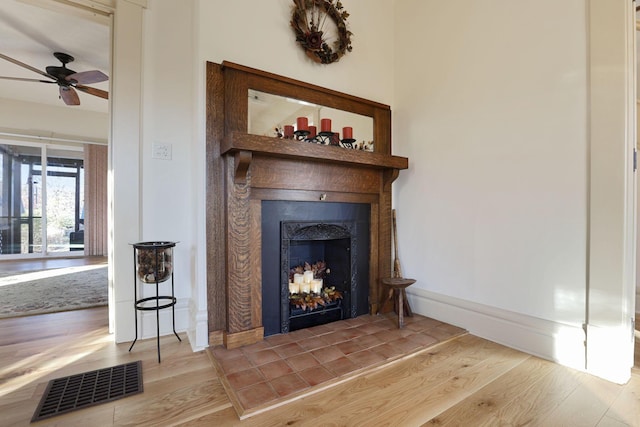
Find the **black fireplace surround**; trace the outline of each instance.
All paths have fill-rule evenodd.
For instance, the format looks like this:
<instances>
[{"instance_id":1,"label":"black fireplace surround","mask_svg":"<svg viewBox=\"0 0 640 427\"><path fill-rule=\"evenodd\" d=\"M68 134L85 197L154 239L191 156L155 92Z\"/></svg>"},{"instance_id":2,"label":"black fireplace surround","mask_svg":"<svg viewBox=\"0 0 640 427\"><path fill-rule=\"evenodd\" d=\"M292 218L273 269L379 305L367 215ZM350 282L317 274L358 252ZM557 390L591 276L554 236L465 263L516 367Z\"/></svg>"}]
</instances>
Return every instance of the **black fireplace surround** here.
<instances>
[{"instance_id":1,"label":"black fireplace surround","mask_svg":"<svg viewBox=\"0 0 640 427\"><path fill-rule=\"evenodd\" d=\"M325 286L336 286L344 295L341 305L341 318L354 317L368 313L370 235L370 205L350 203L271 201L262 201L262 316L265 336L288 332L300 328L315 325L314 317L318 324L340 319L333 316L310 316L306 319L297 319L295 324L288 321L288 269L305 262L314 263L322 260L305 258L326 257L327 267L332 270L325 281Z\"/></svg>"}]
</instances>

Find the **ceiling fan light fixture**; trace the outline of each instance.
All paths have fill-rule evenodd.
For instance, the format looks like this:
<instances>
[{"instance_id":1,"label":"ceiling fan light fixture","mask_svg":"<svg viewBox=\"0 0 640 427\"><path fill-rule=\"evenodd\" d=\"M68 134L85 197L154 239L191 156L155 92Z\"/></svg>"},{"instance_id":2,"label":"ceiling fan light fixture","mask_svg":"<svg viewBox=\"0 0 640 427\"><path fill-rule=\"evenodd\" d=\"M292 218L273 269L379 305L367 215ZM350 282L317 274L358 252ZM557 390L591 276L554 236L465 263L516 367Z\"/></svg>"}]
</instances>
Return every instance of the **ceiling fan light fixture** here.
<instances>
[{"instance_id":1,"label":"ceiling fan light fixture","mask_svg":"<svg viewBox=\"0 0 640 427\"><path fill-rule=\"evenodd\" d=\"M98 70L93 70L81 72L77 72L66 67L67 63L74 61L74 57L68 54L61 52L54 52L54 56L62 63L62 66L47 66L44 72L34 67L0 53L0 58L37 73L51 79L53 81L31 79L17 78L0 76L0 79L31 81L47 83L57 83L59 87L59 95L66 105L80 105L79 95L74 88L77 88L85 93L105 99L108 99L108 92L95 88L84 85L87 84L103 82L108 80L108 76Z\"/></svg>"}]
</instances>

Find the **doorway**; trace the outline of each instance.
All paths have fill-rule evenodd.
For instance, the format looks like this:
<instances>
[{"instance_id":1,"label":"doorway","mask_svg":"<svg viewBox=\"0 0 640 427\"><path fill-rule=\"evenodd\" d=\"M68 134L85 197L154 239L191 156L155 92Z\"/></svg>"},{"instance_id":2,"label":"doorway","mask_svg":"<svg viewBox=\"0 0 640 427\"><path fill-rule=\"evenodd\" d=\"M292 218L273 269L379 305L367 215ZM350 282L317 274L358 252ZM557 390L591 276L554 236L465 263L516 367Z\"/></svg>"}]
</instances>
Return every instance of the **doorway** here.
<instances>
[{"instance_id":1,"label":"doorway","mask_svg":"<svg viewBox=\"0 0 640 427\"><path fill-rule=\"evenodd\" d=\"M106 171L98 166L103 162L92 159L96 152L106 154L106 150L95 150L90 147L16 142L0 145L0 260L2 267L0 274L0 298L3 302L0 312L0 317L12 317L72 310L108 305L108 285L106 245L102 248L95 241L106 242L106 215L99 221L95 210L106 212ZM89 191L85 191L85 183L93 183ZM89 244L85 252L85 235ZM85 223L85 212L91 221ZM85 170L85 163L91 167Z\"/></svg>"},{"instance_id":2,"label":"doorway","mask_svg":"<svg viewBox=\"0 0 640 427\"><path fill-rule=\"evenodd\" d=\"M0 257L3 275L10 270L21 273L20 281L25 283L38 277L59 278L63 270L70 269L76 275L104 264L104 293L108 295L107 262L106 168L110 122L109 82L97 78L91 83L73 85L79 101L69 100L67 90L50 76L59 76L49 67L68 67L69 73L100 72L111 77L111 7L74 0L68 1L44 0L39 2L9 2L3 6L3 16L0 22L0 38L6 41L2 48L0 63L0 75L9 78L0 80L0 107L4 113L0 115ZM88 202L96 196L96 186L89 185L87 172L95 167L87 162L87 154L94 145L104 149L104 178L104 200L97 216L95 205ZM104 250L86 244L97 240L89 237L96 228L105 237L98 239Z\"/></svg>"}]
</instances>

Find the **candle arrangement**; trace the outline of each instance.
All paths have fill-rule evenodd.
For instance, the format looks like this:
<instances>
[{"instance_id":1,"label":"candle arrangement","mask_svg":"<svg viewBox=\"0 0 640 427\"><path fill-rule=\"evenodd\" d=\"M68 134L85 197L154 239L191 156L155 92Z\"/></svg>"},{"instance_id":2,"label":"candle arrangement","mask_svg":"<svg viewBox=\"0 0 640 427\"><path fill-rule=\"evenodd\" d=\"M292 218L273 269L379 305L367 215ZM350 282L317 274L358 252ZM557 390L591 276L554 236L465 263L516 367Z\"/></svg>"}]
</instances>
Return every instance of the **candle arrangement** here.
<instances>
[{"instance_id":1,"label":"candle arrangement","mask_svg":"<svg viewBox=\"0 0 640 427\"><path fill-rule=\"evenodd\" d=\"M327 306L333 303L339 302L343 297L342 293L333 287L325 287L320 294L315 294L311 293L305 294L296 294L290 295L289 301L292 306L306 310L313 310Z\"/></svg>"},{"instance_id":2,"label":"candle arrangement","mask_svg":"<svg viewBox=\"0 0 640 427\"><path fill-rule=\"evenodd\" d=\"M335 286L324 286L324 278L331 272L324 261L319 261L314 264L305 263L291 269L289 273L289 301L291 305L298 308L314 310L318 308L323 307L342 299L342 292L336 290Z\"/></svg>"},{"instance_id":3,"label":"candle arrangement","mask_svg":"<svg viewBox=\"0 0 640 427\"><path fill-rule=\"evenodd\" d=\"M284 125L282 129L275 127L276 136L280 138L289 139L325 145L342 146L340 147L368 151L374 151L373 141L363 141L359 143L353 136L353 128L349 126L342 127L342 139L340 133L332 131L332 121L328 118L322 118L320 121L320 129L319 133L316 125L309 125L309 119L306 117L298 117L296 120L296 126L290 125Z\"/></svg>"},{"instance_id":4,"label":"candle arrangement","mask_svg":"<svg viewBox=\"0 0 640 427\"><path fill-rule=\"evenodd\" d=\"M324 261L319 261L314 264L310 264L306 262L303 266L298 266L291 269L289 277L289 300L292 305L304 309L316 309L342 298L342 293L333 287L324 287L324 279L330 272Z\"/></svg>"},{"instance_id":5,"label":"candle arrangement","mask_svg":"<svg viewBox=\"0 0 640 427\"><path fill-rule=\"evenodd\" d=\"M323 279L317 279L313 278L313 272L307 271L303 274L294 274L294 280L289 282L289 294L311 293L320 294L322 291Z\"/></svg>"},{"instance_id":6,"label":"candle arrangement","mask_svg":"<svg viewBox=\"0 0 640 427\"><path fill-rule=\"evenodd\" d=\"M312 293L320 294L322 292L323 280L326 275L330 273L324 261L319 261L314 264L307 263L306 261L304 265L296 266L290 270L289 279L289 294Z\"/></svg>"}]
</instances>

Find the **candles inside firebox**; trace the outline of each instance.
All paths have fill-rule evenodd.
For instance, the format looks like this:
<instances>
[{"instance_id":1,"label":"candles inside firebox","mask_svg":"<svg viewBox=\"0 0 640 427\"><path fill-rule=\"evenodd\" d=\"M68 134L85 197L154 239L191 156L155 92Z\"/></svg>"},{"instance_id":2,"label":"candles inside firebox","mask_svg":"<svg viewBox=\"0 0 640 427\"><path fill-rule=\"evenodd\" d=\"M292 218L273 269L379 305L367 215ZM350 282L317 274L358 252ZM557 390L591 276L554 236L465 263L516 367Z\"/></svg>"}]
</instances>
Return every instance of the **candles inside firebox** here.
<instances>
[{"instance_id":1,"label":"candles inside firebox","mask_svg":"<svg viewBox=\"0 0 640 427\"><path fill-rule=\"evenodd\" d=\"M289 283L289 294L309 293L313 293L320 294L322 291L323 283L323 279L314 279L312 271L305 271L303 275L298 273L294 274L293 281Z\"/></svg>"}]
</instances>

